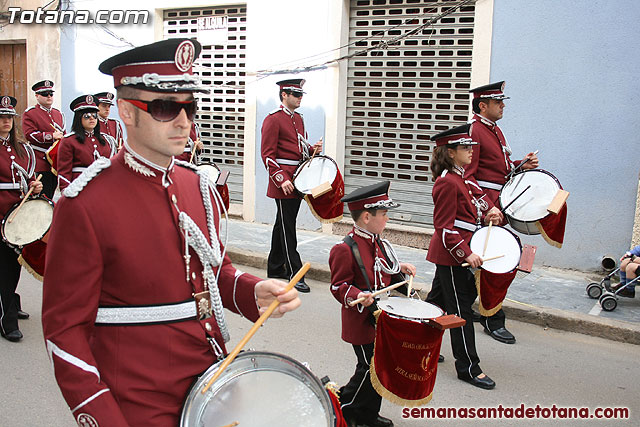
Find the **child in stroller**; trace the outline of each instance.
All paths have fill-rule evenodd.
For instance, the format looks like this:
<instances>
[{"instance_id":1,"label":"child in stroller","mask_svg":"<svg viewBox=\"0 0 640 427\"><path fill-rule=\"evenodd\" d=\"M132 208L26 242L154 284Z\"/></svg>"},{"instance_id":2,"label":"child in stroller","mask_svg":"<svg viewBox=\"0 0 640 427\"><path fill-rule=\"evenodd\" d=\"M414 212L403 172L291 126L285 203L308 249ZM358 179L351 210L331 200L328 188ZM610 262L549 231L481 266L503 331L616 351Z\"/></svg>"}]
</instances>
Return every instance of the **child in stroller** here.
<instances>
[{"instance_id":1,"label":"child in stroller","mask_svg":"<svg viewBox=\"0 0 640 427\"><path fill-rule=\"evenodd\" d=\"M631 298L635 298L635 285L637 281L632 280L640 276L640 244L623 255L620 260L620 284L612 287L612 289L618 296ZM616 292L620 289L620 292Z\"/></svg>"}]
</instances>

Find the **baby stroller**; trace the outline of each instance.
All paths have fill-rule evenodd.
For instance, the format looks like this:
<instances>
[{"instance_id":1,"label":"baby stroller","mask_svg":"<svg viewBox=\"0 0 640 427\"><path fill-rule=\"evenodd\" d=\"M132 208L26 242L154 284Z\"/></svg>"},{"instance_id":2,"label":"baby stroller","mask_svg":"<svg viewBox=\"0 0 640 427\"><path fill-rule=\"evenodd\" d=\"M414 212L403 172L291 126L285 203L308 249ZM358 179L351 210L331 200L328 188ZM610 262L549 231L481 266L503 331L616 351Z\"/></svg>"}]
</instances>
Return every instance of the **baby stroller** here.
<instances>
[{"instance_id":1,"label":"baby stroller","mask_svg":"<svg viewBox=\"0 0 640 427\"><path fill-rule=\"evenodd\" d=\"M616 290L614 291L611 286L611 279L615 274L619 272L619 268L616 268L599 282L594 282L587 284L586 291L589 297L593 299L599 299L599 302L603 310L608 311L612 311L616 309L617 305L618 295L628 285L637 286L640 276L639 276L628 282L626 286L621 286Z\"/></svg>"}]
</instances>

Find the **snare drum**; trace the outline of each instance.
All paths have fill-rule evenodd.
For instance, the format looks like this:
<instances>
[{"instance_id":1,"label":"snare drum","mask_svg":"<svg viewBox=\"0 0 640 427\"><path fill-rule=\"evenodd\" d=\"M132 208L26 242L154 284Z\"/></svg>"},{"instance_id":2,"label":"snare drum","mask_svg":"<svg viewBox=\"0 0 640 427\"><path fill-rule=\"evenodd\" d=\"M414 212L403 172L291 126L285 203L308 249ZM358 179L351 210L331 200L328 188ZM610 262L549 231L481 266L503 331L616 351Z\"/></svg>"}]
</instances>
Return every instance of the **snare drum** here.
<instances>
[{"instance_id":1,"label":"snare drum","mask_svg":"<svg viewBox=\"0 0 640 427\"><path fill-rule=\"evenodd\" d=\"M45 236L49 229L52 221L54 204L49 200L43 197L39 197L25 201L21 208L13 218L11 223L8 220L13 212L21 203L16 203L7 213L2 221L2 225L1 232L3 240L13 247L17 248L21 248L28 244L32 243L41 239Z\"/></svg>"},{"instance_id":2,"label":"snare drum","mask_svg":"<svg viewBox=\"0 0 640 427\"><path fill-rule=\"evenodd\" d=\"M322 155L316 155L316 156L303 162L296 170L293 179L293 183L296 189L301 193L311 195L314 189L325 183L333 184L336 178L338 171L337 163L330 157Z\"/></svg>"},{"instance_id":3,"label":"snare drum","mask_svg":"<svg viewBox=\"0 0 640 427\"><path fill-rule=\"evenodd\" d=\"M218 185L217 183L221 175L221 172L219 168L215 163L211 162L212 163L201 163L197 165L197 169L203 171L208 171L209 179L213 185L215 185L218 192L221 196L226 209L228 211L230 206L229 191L226 182L222 185Z\"/></svg>"},{"instance_id":4,"label":"snare drum","mask_svg":"<svg viewBox=\"0 0 640 427\"><path fill-rule=\"evenodd\" d=\"M303 194L312 213L318 220L324 223L330 223L338 221L342 219L343 211L343 204L341 200L344 195L344 181L335 161L329 157L321 155L317 155L301 164L297 169L294 175L293 183L297 191Z\"/></svg>"},{"instance_id":5,"label":"snare drum","mask_svg":"<svg viewBox=\"0 0 640 427\"><path fill-rule=\"evenodd\" d=\"M486 251L484 251L486 238L489 227L485 226L475 231L470 242L470 248L472 252L480 256L484 259L499 255L504 255L502 257L482 262L481 268L493 273L506 273L514 270L519 264L522 252L522 247L519 238L513 233L504 227L498 226L492 226L487 245Z\"/></svg>"},{"instance_id":6,"label":"snare drum","mask_svg":"<svg viewBox=\"0 0 640 427\"><path fill-rule=\"evenodd\" d=\"M204 395L202 391L217 370L220 363L213 365L198 379L186 399L181 417L180 426L187 427L216 427L225 426L237 422L239 426L283 426L334 427L336 420L331 399L318 378L307 368L295 360L286 356L274 353L249 351L239 354Z\"/></svg>"},{"instance_id":7,"label":"snare drum","mask_svg":"<svg viewBox=\"0 0 640 427\"><path fill-rule=\"evenodd\" d=\"M512 228L521 233L529 235L541 234L535 223L551 214L546 209L562 187L556 177L547 171L539 169L531 169L517 173L505 184L500 192L499 199L501 207L507 206L523 191L530 186L519 198L503 212Z\"/></svg>"}]
</instances>

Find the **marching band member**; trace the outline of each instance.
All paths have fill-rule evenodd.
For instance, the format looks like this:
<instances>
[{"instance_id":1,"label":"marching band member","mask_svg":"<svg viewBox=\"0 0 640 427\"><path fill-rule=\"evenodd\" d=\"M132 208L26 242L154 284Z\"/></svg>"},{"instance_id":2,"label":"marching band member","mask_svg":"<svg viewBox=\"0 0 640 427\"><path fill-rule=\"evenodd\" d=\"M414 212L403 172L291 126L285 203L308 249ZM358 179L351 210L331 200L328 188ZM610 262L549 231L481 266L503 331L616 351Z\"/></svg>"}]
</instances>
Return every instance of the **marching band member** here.
<instances>
[{"instance_id":1,"label":"marching band member","mask_svg":"<svg viewBox=\"0 0 640 427\"><path fill-rule=\"evenodd\" d=\"M55 209L44 280L42 320L45 340L60 389L79 425L104 426L178 426L184 400L196 377L226 355L225 343L230 339L223 307L255 321L276 297L281 303L273 315L279 316L300 306L295 289L284 294L285 284L275 280L263 280L233 268L218 235L220 201L209 181L184 162L176 162L173 156L182 154L197 107L193 93L205 90L191 69L202 48L195 39L170 39L128 50L104 61L98 69L114 77L119 114L129 135L119 153L111 159L100 158L66 188Z\"/></svg>"},{"instance_id":2,"label":"marching band member","mask_svg":"<svg viewBox=\"0 0 640 427\"><path fill-rule=\"evenodd\" d=\"M26 139L30 143L36 154L36 174L42 174L43 192L49 199L53 199L58 180L51 170L51 166L46 157L46 152L55 141L63 138L65 130L65 119L63 114L52 106L54 98L54 83L48 79L33 84L32 89L35 93L37 104L27 109L22 116L22 129Z\"/></svg>"},{"instance_id":3,"label":"marching band member","mask_svg":"<svg viewBox=\"0 0 640 427\"><path fill-rule=\"evenodd\" d=\"M96 160L101 157L109 158L116 153L117 148L112 141L108 142L101 133L101 127L98 120L98 109L92 95L82 95L71 101L70 108L74 113L74 117L72 125L72 132L66 135L59 143L57 162L57 170L60 190L62 191L90 165Z\"/></svg>"},{"instance_id":4,"label":"marching band member","mask_svg":"<svg viewBox=\"0 0 640 427\"><path fill-rule=\"evenodd\" d=\"M17 114L15 108L17 101L13 96L0 96L0 141L2 145L0 149L0 217L4 218L11 207L21 200L28 191L28 187L33 187L36 195L42 190L42 182L34 182L34 171L36 163L36 158L31 146L18 139L14 118ZM21 311L19 295L15 292L20 278L21 267L18 261L18 253L1 239L0 242L0 335L10 341L16 342L24 338L18 326L18 318L29 318L28 314Z\"/></svg>"},{"instance_id":5,"label":"marching band member","mask_svg":"<svg viewBox=\"0 0 640 427\"><path fill-rule=\"evenodd\" d=\"M431 165L432 175L436 179L432 192L434 207L434 226L435 230L428 249L427 260L436 264L436 271L431 290L425 301L438 305L447 313L462 317L466 322L465 326L450 329L451 342L458 378L480 388L493 389L496 383L481 371L475 345L475 339L471 307L477 296L474 276L470 269L462 266L465 261L472 267L477 268L482 264L482 258L470 250L469 245L472 234L481 220L498 224L502 219L501 213L486 197L474 179L466 175L464 167L472 162L472 149L475 144L470 136L470 125L466 124L443 132L432 137L437 146L433 154Z\"/></svg>"},{"instance_id":6,"label":"marching band member","mask_svg":"<svg viewBox=\"0 0 640 427\"><path fill-rule=\"evenodd\" d=\"M469 90L473 95L472 108L475 116L471 119L472 135L477 144L473 149L473 157L470 165L465 168L467 176L474 177L489 199L494 205L498 205L500 191L507 180L507 176L512 169L522 164L521 160L512 161L510 157L512 151L502 131L496 122L503 117L504 99L509 99L504 93L505 82L501 81ZM486 333L499 342L513 344L516 340L512 333L505 328L505 312L501 309L489 318L474 312L474 319L481 322ZM539 162L535 153L531 152L525 157L530 159L521 165L522 169L532 169L538 167Z\"/></svg>"},{"instance_id":7,"label":"marching band member","mask_svg":"<svg viewBox=\"0 0 640 427\"><path fill-rule=\"evenodd\" d=\"M352 345L357 358L356 371L346 385L340 389L340 399L344 418L352 425L362 425L379 427L392 426L392 421L379 415L381 404L381 397L372 386L370 378L370 362L374 354L375 322L371 308L375 308L374 299L369 293L391 284L392 276L399 273L416 274L416 268L412 264L395 262L395 257L389 258L389 252L394 250L389 245L386 249L379 235L384 229L388 220L387 210L400 206L388 196L390 182L386 181L357 189L342 199L348 206L355 225L344 241L331 248L329 262L331 273L331 292L342 305L342 339ZM351 306L349 303L361 297L367 297L362 303Z\"/></svg>"},{"instance_id":8,"label":"marching band member","mask_svg":"<svg viewBox=\"0 0 640 427\"><path fill-rule=\"evenodd\" d=\"M275 200L277 211L273 229L267 271L268 277L290 279L303 265L297 250L296 221L302 199L295 189L293 183L293 176L297 166L315 150L319 152L322 148L322 140L312 146L307 143L307 136L302 115L295 111L300 107L304 92L302 88L305 79L291 79L278 82L281 105L266 117L262 126L261 153L269 178L267 196ZM301 292L310 292L310 288L302 279L295 287Z\"/></svg>"},{"instance_id":9,"label":"marching band member","mask_svg":"<svg viewBox=\"0 0 640 427\"><path fill-rule=\"evenodd\" d=\"M110 109L113 104L114 94L110 92L101 92L94 95L93 96L98 108L98 118L100 125L100 132L104 135L108 135L119 151L122 146L124 141L124 133L120 121L109 117Z\"/></svg>"}]
</instances>

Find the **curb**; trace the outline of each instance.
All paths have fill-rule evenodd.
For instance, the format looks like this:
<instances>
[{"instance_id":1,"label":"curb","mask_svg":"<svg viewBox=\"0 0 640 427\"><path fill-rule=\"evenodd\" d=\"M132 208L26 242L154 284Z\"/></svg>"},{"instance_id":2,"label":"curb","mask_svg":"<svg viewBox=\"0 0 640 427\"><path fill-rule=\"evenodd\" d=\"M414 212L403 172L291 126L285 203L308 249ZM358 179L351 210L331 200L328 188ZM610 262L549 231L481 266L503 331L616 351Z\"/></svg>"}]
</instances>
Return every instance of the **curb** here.
<instances>
[{"instance_id":1,"label":"curb","mask_svg":"<svg viewBox=\"0 0 640 427\"><path fill-rule=\"evenodd\" d=\"M640 325L633 323L604 318L597 318L586 314L570 312L558 309L519 304L514 302L507 301L503 302L503 310L510 319L554 329L578 333L631 344L640 345ZM267 256L262 253L231 247L227 247L227 253L234 264L245 265L256 268L266 270L267 264ZM330 271L327 265L312 262L307 278L330 283Z\"/></svg>"}]
</instances>

